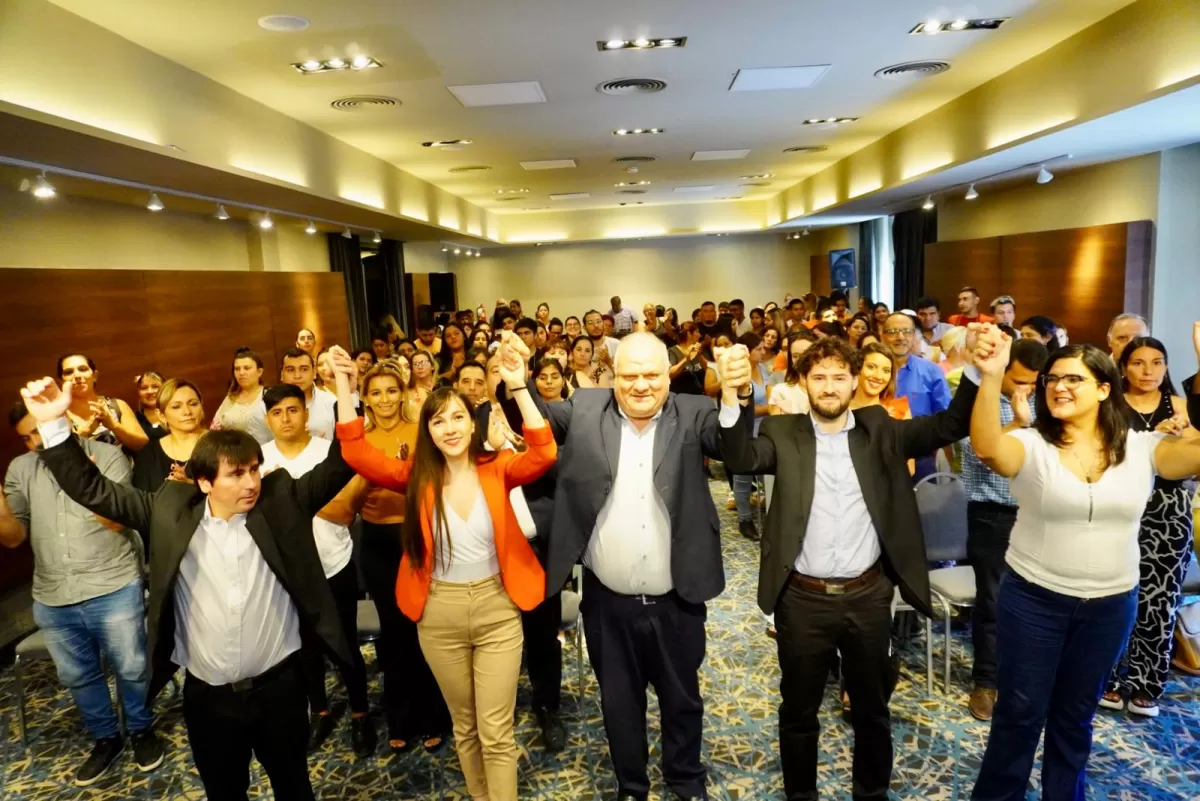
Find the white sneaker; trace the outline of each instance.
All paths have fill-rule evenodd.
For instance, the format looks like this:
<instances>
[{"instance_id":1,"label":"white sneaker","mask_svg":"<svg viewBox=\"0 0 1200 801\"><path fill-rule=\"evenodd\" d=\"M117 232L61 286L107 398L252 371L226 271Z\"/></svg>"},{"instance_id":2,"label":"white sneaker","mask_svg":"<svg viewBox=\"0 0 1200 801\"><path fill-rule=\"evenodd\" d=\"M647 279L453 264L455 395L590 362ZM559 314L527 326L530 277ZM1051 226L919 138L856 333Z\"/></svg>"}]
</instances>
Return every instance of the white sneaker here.
<instances>
[{"instance_id":1,"label":"white sneaker","mask_svg":"<svg viewBox=\"0 0 1200 801\"><path fill-rule=\"evenodd\" d=\"M1106 693L1099 701L1099 706L1103 708L1115 711L1124 711L1126 707L1126 702L1120 697L1113 699Z\"/></svg>"}]
</instances>

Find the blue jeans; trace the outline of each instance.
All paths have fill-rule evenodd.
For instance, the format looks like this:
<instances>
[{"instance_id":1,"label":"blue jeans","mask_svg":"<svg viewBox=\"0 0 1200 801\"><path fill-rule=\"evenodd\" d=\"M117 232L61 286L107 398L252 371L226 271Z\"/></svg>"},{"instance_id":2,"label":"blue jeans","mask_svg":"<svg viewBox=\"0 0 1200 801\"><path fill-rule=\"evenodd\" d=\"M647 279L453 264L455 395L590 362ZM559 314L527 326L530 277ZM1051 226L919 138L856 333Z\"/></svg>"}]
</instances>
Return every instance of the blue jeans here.
<instances>
[{"instance_id":1,"label":"blue jeans","mask_svg":"<svg viewBox=\"0 0 1200 801\"><path fill-rule=\"evenodd\" d=\"M1137 590L1089 600L1063 595L1026 581L1010 569L1002 576L997 599L997 701L980 774L971 797L973 801L1024 801L1039 737L1045 728L1042 801L1085 801L1085 769L1092 742L1092 721L1109 675L1132 629L1137 603Z\"/></svg>"},{"instance_id":2,"label":"blue jeans","mask_svg":"<svg viewBox=\"0 0 1200 801\"><path fill-rule=\"evenodd\" d=\"M740 523L751 521L753 517L753 510L751 502L751 497L753 493L755 477L751 475L734 474L731 479L732 487L737 511L738 521Z\"/></svg>"},{"instance_id":3,"label":"blue jeans","mask_svg":"<svg viewBox=\"0 0 1200 801\"><path fill-rule=\"evenodd\" d=\"M119 727L100 659L101 650L116 674L118 691L129 731L140 732L150 728L153 718L147 699L150 672L147 658L142 583L138 580L114 592L79 603L59 607L47 606L35 601L33 605L34 621L43 632L60 680L70 691L90 733L96 740L119 736Z\"/></svg>"}]
</instances>

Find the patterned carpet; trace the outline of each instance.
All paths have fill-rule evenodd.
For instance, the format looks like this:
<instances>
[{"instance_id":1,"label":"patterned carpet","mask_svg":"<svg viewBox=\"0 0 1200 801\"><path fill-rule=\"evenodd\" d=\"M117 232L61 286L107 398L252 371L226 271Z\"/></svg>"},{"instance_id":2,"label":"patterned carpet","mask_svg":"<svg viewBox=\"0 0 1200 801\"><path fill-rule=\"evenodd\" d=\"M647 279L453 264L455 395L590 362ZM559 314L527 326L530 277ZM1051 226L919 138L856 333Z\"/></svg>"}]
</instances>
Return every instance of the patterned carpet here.
<instances>
[{"instance_id":1,"label":"patterned carpet","mask_svg":"<svg viewBox=\"0 0 1200 801\"><path fill-rule=\"evenodd\" d=\"M711 798L734 801L783 798L776 746L778 668L772 641L765 636L765 623L754 603L758 556L757 547L737 536L734 515L723 510L727 485L714 483L714 494L722 503L727 592L709 605L707 658L701 678L706 707L705 760L710 769L709 790ZM170 743L166 763L152 775L137 774L128 755L113 774L91 789L76 789L69 781L89 746L69 696L60 690L50 662L29 664L26 687L31 748L25 753L18 739L11 670L0 675L0 767L0 801L199 800L205 795L192 766L177 695L159 703L160 730ZM971 668L965 630L955 631L953 693L945 698L939 677L933 698L925 695L923 636L902 651L905 668L892 703L897 758L892 798L955 801L969 798L989 727L971 719L964 708ZM1141 722L1104 712L1098 718L1089 775L1089 798L1132 801L1200 798L1200 681L1173 674L1159 719ZM528 710L528 687L522 682L517 725L522 799L612 799L616 789L608 760L594 677L585 668L582 697L574 645L565 651L563 714L572 736L567 750L556 757L540 749L538 729ZM343 724L310 763L318 799L353 801L373 799L466 799L465 786L451 749L440 759L420 753L358 761L349 751L347 728ZM848 799L852 735L837 709L834 686L830 686L823 721L820 775L824 799ZM652 781L660 790L657 709L650 698ZM270 798L264 774L256 768L251 798ZM935 663L941 668L941 638L935 643ZM378 699L378 677L373 674L372 694Z\"/></svg>"}]
</instances>

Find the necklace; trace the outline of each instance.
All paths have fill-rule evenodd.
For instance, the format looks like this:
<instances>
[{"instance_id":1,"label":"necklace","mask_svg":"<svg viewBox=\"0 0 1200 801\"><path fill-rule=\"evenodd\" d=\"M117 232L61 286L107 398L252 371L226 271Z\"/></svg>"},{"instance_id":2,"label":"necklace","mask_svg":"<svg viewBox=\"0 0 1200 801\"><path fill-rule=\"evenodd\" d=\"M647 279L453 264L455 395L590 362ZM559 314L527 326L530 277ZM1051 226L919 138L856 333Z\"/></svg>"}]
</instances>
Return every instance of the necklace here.
<instances>
[{"instance_id":1,"label":"necklace","mask_svg":"<svg viewBox=\"0 0 1200 801\"><path fill-rule=\"evenodd\" d=\"M1081 458L1075 450L1070 450L1069 452L1075 459L1084 475L1085 483L1087 484L1089 499L1089 507L1088 522L1092 523L1094 512L1094 498L1093 483L1091 479L1091 474L1092 468L1084 465Z\"/></svg>"}]
</instances>

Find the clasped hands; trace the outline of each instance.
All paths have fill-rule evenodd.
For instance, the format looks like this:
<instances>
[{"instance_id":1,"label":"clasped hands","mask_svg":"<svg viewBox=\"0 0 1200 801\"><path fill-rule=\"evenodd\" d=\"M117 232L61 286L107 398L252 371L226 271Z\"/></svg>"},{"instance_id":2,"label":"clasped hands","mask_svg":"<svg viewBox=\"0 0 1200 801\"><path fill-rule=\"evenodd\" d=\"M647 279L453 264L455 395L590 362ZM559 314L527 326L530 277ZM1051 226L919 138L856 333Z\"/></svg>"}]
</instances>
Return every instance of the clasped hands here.
<instances>
[{"instance_id":1,"label":"clasped hands","mask_svg":"<svg viewBox=\"0 0 1200 801\"><path fill-rule=\"evenodd\" d=\"M752 367L748 349L743 345L738 344L728 348L714 348L714 355L717 361L718 372L721 378L722 400L725 405L736 406L749 399L753 393L745 391L751 387Z\"/></svg>"}]
</instances>

